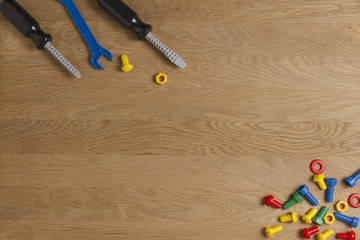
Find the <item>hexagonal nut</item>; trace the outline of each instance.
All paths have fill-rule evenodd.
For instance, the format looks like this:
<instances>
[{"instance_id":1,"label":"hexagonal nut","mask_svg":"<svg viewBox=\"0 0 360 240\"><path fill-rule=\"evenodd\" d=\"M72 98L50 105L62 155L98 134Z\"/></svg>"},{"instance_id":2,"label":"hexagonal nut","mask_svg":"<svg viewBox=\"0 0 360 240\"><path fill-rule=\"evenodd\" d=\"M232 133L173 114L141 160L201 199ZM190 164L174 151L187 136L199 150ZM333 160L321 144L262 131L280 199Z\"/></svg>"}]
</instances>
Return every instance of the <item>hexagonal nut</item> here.
<instances>
[{"instance_id":1,"label":"hexagonal nut","mask_svg":"<svg viewBox=\"0 0 360 240\"><path fill-rule=\"evenodd\" d=\"M348 208L348 204L346 202L342 201L338 201L336 204L336 210L340 212L345 212Z\"/></svg>"},{"instance_id":2,"label":"hexagonal nut","mask_svg":"<svg viewBox=\"0 0 360 240\"><path fill-rule=\"evenodd\" d=\"M329 213L327 213L324 218L324 220L325 224L330 225L334 223L335 221L335 216L333 214Z\"/></svg>"},{"instance_id":3,"label":"hexagonal nut","mask_svg":"<svg viewBox=\"0 0 360 240\"><path fill-rule=\"evenodd\" d=\"M161 85L165 84L167 81L167 75L163 73L158 73L160 74L156 75L156 83L160 84Z\"/></svg>"}]
</instances>

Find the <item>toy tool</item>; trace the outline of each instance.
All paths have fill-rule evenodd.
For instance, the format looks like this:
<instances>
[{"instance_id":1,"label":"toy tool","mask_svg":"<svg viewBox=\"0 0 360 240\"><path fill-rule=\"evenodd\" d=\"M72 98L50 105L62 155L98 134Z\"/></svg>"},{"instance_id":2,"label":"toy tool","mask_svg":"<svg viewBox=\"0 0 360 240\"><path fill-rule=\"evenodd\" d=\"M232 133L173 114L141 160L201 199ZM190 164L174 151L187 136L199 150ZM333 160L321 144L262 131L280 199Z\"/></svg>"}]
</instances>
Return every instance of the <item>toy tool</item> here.
<instances>
[{"instance_id":1,"label":"toy tool","mask_svg":"<svg viewBox=\"0 0 360 240\"><path fill-rule=\"evenodd\" d=\"M82 78L80 72L54 47L51 45L52 36L42 31L38 22L18 3L14 0L3 0L0 4L0 11L5 18L10 22L26 37L31 39L35 43L37 48L41 50L46 49L71 73L78 78Z\"/></svg>"},{"instance_id":2,"label":"toy tool","mask_svg":"<svg viewBox=\"0 0 360 240\"><path fill-rule=\"evenodd\" d=\"M98 0L98 4L111 15L114 17L127 28L128 28L135 32L140 40L148 39L152 44L156 47L164 54L165 54L168 59L181 68L185 68L186 64L181 58L181 57L167 47L161 42L151 33L152 29L152 26L141 21L137 13L133 11L130 7L120 0Z\"/></svg>"},{"instance_id":3,"label":"toy tool","mask_svg":"<svg viewBox=\"0 0 360 240\"><path fill-rule=\"evenodd\" d=\"M89 47L91 52L91 61L94 67L100 70L101 70L105 69L97 62L101 58L99 57L106 56L111 62L112 60L112 56L110 52L102 47L99 44L86 23L84 19L77 8L73 0L58 0L62 3L63 3L72 17L78 28L83 36Z\"/></svg>"}]
</instances>

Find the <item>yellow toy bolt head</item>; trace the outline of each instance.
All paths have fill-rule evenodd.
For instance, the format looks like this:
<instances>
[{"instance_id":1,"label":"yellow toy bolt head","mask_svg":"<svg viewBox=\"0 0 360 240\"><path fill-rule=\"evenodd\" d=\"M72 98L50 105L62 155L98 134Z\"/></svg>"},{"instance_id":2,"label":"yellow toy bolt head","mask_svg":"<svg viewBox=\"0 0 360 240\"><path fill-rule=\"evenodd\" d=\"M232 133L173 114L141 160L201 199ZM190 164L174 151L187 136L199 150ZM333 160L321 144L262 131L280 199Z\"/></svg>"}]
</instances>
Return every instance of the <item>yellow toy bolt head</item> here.
<instances>
[{"instance_id":1,"label":"yellow toy bolt head","mask_svg":"<svg viewBox=\"0 0 360 240\"><path fill-rule=\"evenodd\" d=\"M271 228L270 227L266 227L265 231L267 236L271 238L273 237L273 232Z\"/></svg>"},{"instance_id":2,"label":"yellow toy bolt head","mask_svg":"<svg viewBox=\"0 0 360 240\"><path fill-rule=\"evenodd\" d=\"M307 215L303 215L302 217L303 221L309 224L313 223L312 222L312 218L311 217Z\"/></svg>"},{"instance_id":3,"label":"yellow toy bolt head","mask_svg":"<svg viewBox=\"0 0 360 240\"><path fill-rule=\"evenodd\" d=\"M318 182L324 179L326 177L322 174L318 174L314 176L313 180L314 182Z\"/></svg>"},{"instance_id":4,"label":"yellow toy bolt head","mask_svg":"<svg viewBox=\"0 0 360 240\"><path fill-rule=\"evenodd\" d=\"M130 65L126 65L121 68L122 71L125 72L129 72L133 69L133 65L129 64Z\"/></svg>"},{"instance_id":5,"label":"yellow toy bolt head","mask_svg":"<svg viewBox=\"0 0 360 240\"><path fill-rule=\"evenodd\" d=\"M298 220L297 214L294 212L292 212L291 216L294 223L296 223Z\"/></svg>"},{"instance_id":6,"label":"yellow toy bolt head","mask_svg":"<svg viewBox=\"0 0 360 240\"><path fill-rule=\"evenodd\" d=\"M317 236L317 239L320 240L326 240L326 237L321 233L320 232Z\"/></svg>"}]
</instances>

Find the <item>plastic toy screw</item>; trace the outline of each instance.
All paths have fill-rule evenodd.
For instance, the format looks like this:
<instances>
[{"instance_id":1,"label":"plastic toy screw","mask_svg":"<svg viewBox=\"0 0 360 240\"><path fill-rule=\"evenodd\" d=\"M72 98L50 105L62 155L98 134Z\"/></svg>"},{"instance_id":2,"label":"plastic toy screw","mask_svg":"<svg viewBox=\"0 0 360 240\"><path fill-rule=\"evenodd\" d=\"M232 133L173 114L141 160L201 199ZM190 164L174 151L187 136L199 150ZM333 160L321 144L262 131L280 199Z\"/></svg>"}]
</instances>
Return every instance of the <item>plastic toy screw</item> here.
<instances>
[{"instance_id":1,"label":"plastic toy screw","mask_svg":"<svg viewBox=\"0 0 360 240\"><path fill-rule=\"evenodd\" d=\"M309 224L313 223L312 222L312 218L316 215L317 211L317 209L316 208L312 208L308 213L302 216L303 221Z\"/></svg>"},{"instance_id":2,"label":"plastic toy screw","mask_svg":"<svg viewBox=\"0 0 360 240\"><path fill-rule=\"evenodd\" d=\"M306 239L310 239L312 235L319 232L320 230L318 226L315 226L309 229L305 228L302 231L303 237Z\"/></svg>"},{"instance_id":3,"label":"plastic toy screw","mask_svg":"<svg viewBox=\"0 0 360 240\"><path fill-rule=\"evenodd\" d=\"M133 69L133 65L130 64L128 59L127 55L123 55L122 54L121 59L123 66L121 69L123 72L129 72Z\"/></svg>"},{"instance_id":4,"label":"plastic toy screw","mask_svg":"<svg viewBox=\"0 0 360 240\"><path fill-rule=\"evenodd\" d=\"M321 190L326 190L327 188L327 186L324 179L325 176L322 174L318 174L314 176L313 181L317 183Z\"/></svg>"},{"instance_id":5,"label":"plastic toy screw","mask_svg":"<svg viewBox=\"0 0 360 240\"><path fill-rule=\"evenodd\" d=\"M354 174L355 175L349 177L345 179L346 184L351 187L354 187L356 184L356 182L359 178L360 180L360 170L358 171Z\"/></svg>"},{"instance_id":6,"label":"plastic toy screw","mask_svg":"<svg viewBox=\"0 0 360 240\"><path fill-rule=\"evenodd\" d=\"M338 235L338 239L352 240L356 240L356 236L355 232L351 231L350 233L339 233Z\"/></svg>"},{"instance_id":7,"label":"plastic toy screw","mask_svg":"<svg viewBox=\"0 0 360 240\"><path fill-rule=\"evenodd\" d=\"M352 218L347 216L340 213L335 213L335 218L339 220L349 224L353 227L355 228L357 227L359 222L359 218L355 217Z\"/></svg>"},{"instance_id":8,"label":"plastic toy screw","mask_svg":"<svg viewBox=\"0 0 360 240\"><path fill-rule=\"evenodd\" d=\"M268 206L272 206L278 209L280 209L282 205L282 204L274 199L273 195L268 195L265 199L265 204Z\"/></svg>"},{"instance_id":9,"label":"plastic toy screw","mask_svg":"<svg viewBox=\"0 0 360 240\"><path fill-rule=\"evenodd\" d=\"M331 229L327 230L327 231L323 233L319 233L317 236L318 240L325 240L330 237L330 236L334 234L334 233L333 229Z\"/></svg>"},{"instance_id":10,"label":"plastic toy screw","mask_svg":"<svg viewBox=\"0 0 360 240\"><path fill-rule=\"evenodd\" d=\"M280 219L281 222L292 222L296 223L298 221L298 217L296 213L294 212L293 212L290 214L281 216Z\"/></svg>"},{"instance_id":11,"label":"plastic toy screw","mask_svg":"<svg viewBox=\"0 0 360 240\"><path fill-rule=\"evenodd\" d=\"M273 235L277 233L282 231L283 229L281 225L277 226L276 226L272 228L268 227L267 226L265 231L267 236L271 238L273 237Z\"/></svg>"},{"instance_id":12,"label":"plastic toy screw","mask_svg":"<svg viewBox=\"0 0 360 240\"><path fill-rule=\"evenodd\" d=\"M317 216L313 217L312 220L313 222L320 226L322 226L324 223L323 219L329 209L327 206L323 206L319 212Z\"/></svg>"},{"instance_id":13,"label":"plastic toy screw","mask_svg":"<svg viewBox=\"0 0 360 240\"><path fill-rule=\"evenodd\" d=\"M328 178L327 177L326 182L328 186L327 192L326 195L326 202L333 202L334 189L337 184L337 179L333 178Z\"/></svg>"},{"instance_id":14,"label":"plastic toy screw","mask_svg":"<svg viewBox=\"0 0 360 240\"><path fill-rule=\"evenodd\" d=\"M301 203L300 204L304 201L303 200L299 193L298 192L294 192L296 193L293 193L292 198L290 200L283 204L283 208L286 210L288 209L297 203Z\"/></svg>"},{"instance_id":15,"label":"plastic toy screw","mask_svg":"<svg viewBox=\"0 0 360 240\"><path fill-rule=\"evenodd\" d=\"M303 185L298 189L298 193L303 196L310 201L310 203L314 205L315 206L317 206L319 203L317 199L309 192L309 188L305 185Z\"/></svg>"}]
</instances>

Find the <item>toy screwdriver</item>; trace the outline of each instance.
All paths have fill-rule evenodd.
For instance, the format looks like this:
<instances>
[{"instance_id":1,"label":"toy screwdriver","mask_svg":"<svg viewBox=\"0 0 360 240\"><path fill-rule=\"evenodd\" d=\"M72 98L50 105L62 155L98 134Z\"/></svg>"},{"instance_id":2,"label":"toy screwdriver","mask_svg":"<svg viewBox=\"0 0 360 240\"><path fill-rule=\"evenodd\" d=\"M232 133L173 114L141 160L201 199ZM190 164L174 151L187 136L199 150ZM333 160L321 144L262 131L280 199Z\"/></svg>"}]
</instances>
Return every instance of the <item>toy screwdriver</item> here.
<instances>
[{"instance_id":1,"label":"toy screwdriver","mask_svg":"<svg viewBox=\"0 0 360 240\"><path fill-rule=\"evenodd\" d=\"M114 17L127 28L133 30L137 35L140 40L146 39L149 41L163 53L165 54L168 59L181 68L185 68L186 64L181 58L181 57L167 47L154 36L151 32L152 26L141 21L137 13L135 12L121 0L98 0L98 4L111 15Z\"/></svg>"},{"instance_id":2,"label":"toy screwdriver","mask_svg":"<svg viewBox=\"0 0 360 240\"><path fill-rule=\"evenodd\" d=\"M81 78L80 72L67 60L51 45L52 36L42 31L38 22L18 3L14 0L3 0L0 4L0 11L4 17L16 27L24 36L33 40L37 48L41 50L46 49L71 73L77 78Z\"/></svg>"}]
</instances>

